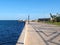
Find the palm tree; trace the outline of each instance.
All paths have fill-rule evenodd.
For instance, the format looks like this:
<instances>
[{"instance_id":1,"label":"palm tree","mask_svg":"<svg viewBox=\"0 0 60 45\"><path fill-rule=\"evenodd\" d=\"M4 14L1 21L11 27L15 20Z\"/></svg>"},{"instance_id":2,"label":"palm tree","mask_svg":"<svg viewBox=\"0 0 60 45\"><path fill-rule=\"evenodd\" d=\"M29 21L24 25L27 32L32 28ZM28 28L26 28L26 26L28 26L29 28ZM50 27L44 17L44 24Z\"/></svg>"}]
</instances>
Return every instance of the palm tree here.
<instances>
[{"instance_id":1,"label":"palm tree","mask_svg":"<svg viewBox=\"0 0 60 45\"><path fill-rule=\"evenodd\" d=\"M52 15L50 12L51 21L55 22L56 20L56 15Z\"/></svg>"}]
</instances>

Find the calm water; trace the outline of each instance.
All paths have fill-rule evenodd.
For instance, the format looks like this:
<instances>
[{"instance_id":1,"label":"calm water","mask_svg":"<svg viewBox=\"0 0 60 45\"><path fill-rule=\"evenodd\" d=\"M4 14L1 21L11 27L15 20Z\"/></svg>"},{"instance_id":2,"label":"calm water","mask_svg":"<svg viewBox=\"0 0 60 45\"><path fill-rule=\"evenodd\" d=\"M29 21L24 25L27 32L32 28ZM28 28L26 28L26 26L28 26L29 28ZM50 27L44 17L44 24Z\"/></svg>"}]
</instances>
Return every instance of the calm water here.
<instances>
[{"instance_id":1,"label":"calm water","mask_svg":"<svg viewBox=\"0 0 60 45\"><path fill-rule=\"evenodd\" d=\"M0 20L0 45L16 45L16 43L24 27L25 23L26 22L20 22L16 20Z\"/></svg>"}]
</instances>

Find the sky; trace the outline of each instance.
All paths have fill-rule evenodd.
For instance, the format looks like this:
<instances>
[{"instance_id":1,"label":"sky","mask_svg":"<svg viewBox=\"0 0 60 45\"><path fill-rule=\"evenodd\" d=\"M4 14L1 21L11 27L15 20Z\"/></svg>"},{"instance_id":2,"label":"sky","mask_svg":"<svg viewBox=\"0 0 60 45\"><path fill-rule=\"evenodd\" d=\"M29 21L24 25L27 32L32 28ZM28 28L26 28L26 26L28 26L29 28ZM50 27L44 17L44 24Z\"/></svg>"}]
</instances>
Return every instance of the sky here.
<instances>
[{"instance_id":1,"label":"sky","mask_svg":"<svg viewBox=\"0 0 60 45\"><path fill-rule=\"evenodd\" d=\"M60 0L0 0L0 20L26 20L29 14L30 18L30 20L32 20L40 18L49 18L51 16L48 14L52 13L53 14L60 13Z\"/></svg>"}]
</instances>

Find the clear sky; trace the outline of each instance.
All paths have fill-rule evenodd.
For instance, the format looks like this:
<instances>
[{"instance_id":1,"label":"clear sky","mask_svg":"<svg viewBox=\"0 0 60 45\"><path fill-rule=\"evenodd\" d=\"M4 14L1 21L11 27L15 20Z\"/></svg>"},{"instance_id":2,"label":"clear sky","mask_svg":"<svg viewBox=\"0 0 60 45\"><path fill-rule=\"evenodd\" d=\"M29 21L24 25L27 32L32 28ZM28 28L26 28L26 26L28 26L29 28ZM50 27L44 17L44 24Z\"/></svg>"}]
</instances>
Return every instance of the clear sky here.
<instances>
[{"instance_id":1,"label":"clear sky","mask_svg":"<svg viewBox=\"0 0 60 45\"><path fill-rule=\"evenodd\" d=\"M28 15L30 15L30 19L35 19L42 18L46 18L50 17L49 14L49 13L56 14L57 12L60 13L60 0L0 0L0 20L15 20L22 19L26 20Z\"/></svg>"}]
</instances>

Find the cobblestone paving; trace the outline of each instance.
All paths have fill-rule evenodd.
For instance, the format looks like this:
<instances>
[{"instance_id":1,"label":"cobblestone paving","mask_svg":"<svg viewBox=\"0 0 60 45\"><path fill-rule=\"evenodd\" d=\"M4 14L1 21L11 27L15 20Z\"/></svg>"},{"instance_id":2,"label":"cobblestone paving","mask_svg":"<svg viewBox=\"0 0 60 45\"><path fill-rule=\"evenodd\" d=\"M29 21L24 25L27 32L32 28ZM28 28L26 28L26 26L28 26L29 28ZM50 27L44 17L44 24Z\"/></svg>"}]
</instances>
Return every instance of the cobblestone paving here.
<instances>
[{"instance_id":1,"label":"cobblestone paving","mask_svg":"<svg viewBox=\"0 0 60 45\"><path fill-rule=\"evenodd\" d=\"M34 28L37 33L42 39L45 43L47 45L60 45L60 27L53 25L41 23L32 23L34 22L30 23L30 25Z\"/></svg>"}]
</instances>

